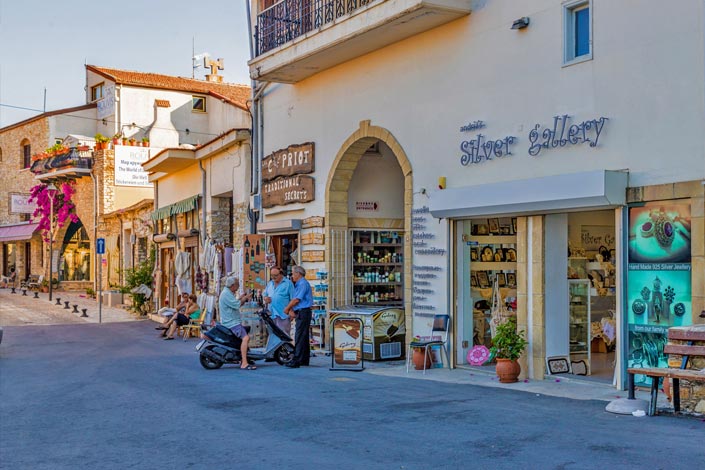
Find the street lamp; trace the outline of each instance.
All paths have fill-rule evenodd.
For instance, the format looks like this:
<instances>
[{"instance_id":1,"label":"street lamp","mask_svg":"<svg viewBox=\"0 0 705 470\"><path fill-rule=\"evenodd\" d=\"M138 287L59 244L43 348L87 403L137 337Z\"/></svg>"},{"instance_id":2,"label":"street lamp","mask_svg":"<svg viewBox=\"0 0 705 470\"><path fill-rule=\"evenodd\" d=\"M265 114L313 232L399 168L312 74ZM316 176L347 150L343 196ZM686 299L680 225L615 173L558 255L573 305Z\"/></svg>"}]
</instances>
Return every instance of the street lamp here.
<instances>
[{"instance_id":1,"label":"street lamp","mask_svg":"<svg viewBox=\"0 0 705 470\"><path fill-rule=\"evenodd\" d=\"M55 195L57 188L52 182L47 187L48 194L50 201L50 230L49 253L49 301L52 302L53 284L53 249L54 227L54 201Z\"/></svg>"}]
</instances>

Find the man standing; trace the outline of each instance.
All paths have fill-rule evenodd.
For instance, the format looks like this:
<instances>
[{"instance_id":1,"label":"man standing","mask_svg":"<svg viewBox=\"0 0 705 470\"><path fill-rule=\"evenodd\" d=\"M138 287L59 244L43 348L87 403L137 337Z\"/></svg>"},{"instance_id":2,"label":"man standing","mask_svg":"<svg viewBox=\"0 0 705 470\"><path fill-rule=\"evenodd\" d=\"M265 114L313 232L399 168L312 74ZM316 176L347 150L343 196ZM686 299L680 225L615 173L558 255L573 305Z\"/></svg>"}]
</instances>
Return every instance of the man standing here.
<instances>
[{"instance_id":1,"label":"man standing","mask_svg":"<svg viewBox=\"0 0 705 470\"><path fill-rule=\"evenodd\" d=\"M288 335L291 330L291 320L285 310L294 296L295 291L293 283L283 275L279 267L272 267L270 271L270 280L264 292L264 301L269 307L273 321L280 329Z\"/></svg>"},{"instance_id":2,"label":"man standing","mask_svg":"<svg viewBox=\"0 0 705 470\"><path fill-rule=\"evenodd\" d=\"M250 298L250 294L244 294L238 297L237 294L240 286L239 279L233 276L228 276L224 283L224 288L221 293L219 299L219 305L220 323L231 330L236 336L242 340L241 347L241 359L240 369L255 370L256 366L248 364L247 355L249 340L249 336L241 322L241 315L239 309L242 303Z\"/></svg>"},{"instance_id":3,"label":"man standing","mask_svg":"<svg viewBox=\"0 0 705 470\"><path fill-rule=\"evenodd\" d=\"M287 367L296 368L309 365L310 350L309 329L311 321L313 301L312 291L309 283L305 278L306 270L300 266L294 266L292 269L292 276L295 288L294 296L287 306L284 311L289 315L291 319L296 318L295 341L295 346L294 359L290 362L286 364Z\"/></svg>"}]
</instances>

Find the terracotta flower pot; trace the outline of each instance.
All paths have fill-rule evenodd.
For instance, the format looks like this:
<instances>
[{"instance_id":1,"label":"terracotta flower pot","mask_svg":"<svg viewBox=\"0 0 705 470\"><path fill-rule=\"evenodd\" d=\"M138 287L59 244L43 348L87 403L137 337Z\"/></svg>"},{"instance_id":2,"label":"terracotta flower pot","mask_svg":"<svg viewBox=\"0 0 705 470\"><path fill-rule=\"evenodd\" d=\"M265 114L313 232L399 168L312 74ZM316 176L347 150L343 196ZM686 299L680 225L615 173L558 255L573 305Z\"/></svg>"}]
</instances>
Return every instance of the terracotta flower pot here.
<instances>
[{"instance_id":1,"label":"terracotta flower pot","mask_svg":"<svg viewBox=\"0 0 705 470\"><path fill-rule=\"evenodd\" d=\"M505 359L501 358L497 358L496 373L499 378L501 383L514 383L518 381L518 375L520 374L521 370L519 363L515 360Z\"/></svg>"},{"instance_id":2,"label":"terracotta flower pot","mask_svg":"<svg viewBox=\"0 0 705 470\"><path fill-rule=\"evenodd\" d=\"M416 370L424 370L424 348L412 348L413 352L412 357L412 361ZM426 363L425 368L428 369L432 366L430 355L426 355L425 361Z\"/></svg>"}]
</instances>

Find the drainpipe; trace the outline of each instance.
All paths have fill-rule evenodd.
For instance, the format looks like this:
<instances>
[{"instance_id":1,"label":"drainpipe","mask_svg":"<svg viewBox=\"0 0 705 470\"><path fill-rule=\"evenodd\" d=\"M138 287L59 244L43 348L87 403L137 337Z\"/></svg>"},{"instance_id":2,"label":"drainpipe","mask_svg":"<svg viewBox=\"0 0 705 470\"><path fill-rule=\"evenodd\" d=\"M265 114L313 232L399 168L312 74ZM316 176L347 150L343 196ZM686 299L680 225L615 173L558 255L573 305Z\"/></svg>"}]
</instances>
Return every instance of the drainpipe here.
<instances>
[{"instance_id":1,"label":"drainpipe","mask_svg":"<svg viewBox=\"0 0 705 470\"><path fill-rule=\"evenodd\" d=\"M201 219L202 219L201 226L201 239L202 243L205 242L207 236L206 231L206 200L207 180L207 176L205 168L203 166L203 161L199 159L199 169L201 170L202 178L202 204L201 210L202 214Z\"/></svg>"},{"instance_id":2,"label":"drainpipe","mask_svg":"<svg viewBox=\"0 0 705 470\"><path fill-rule=\"evenodd\" d=\"M93 239L94 247L97 247L98 212L98 182L93 170L90 174L93 181L93 190L94 194L93 209L94 214L93 235ZM97 295L98 289L98 257L96 254L96 248L93 251L93 283L93 290ZM102 298L97 300L101 302ZM52 261L50 258L50 264Z\"/></svg>"},{"instance_id":3,"label":"drainpipe","mask_svg":"<svg viewBox=\"0 0 705 470\"><path fill-rule=\"evenodd\" d=\"M155 304L155 311L159 311L161 302L160 291L160 286L155 284L154 291L153 300ZM160 258L161 251L158 244L153 242L153 245L155 245L155 270L161 270L161 256ZM158 186L158 180L154 180L154 202L153 204L154 210L157 210L159 206L158 201L158 193L159 195ZM157 229L157 221L153 219L152 222L153 230L152 237ZM153 273L153 279L154 277L154 271ZM163 276L163 270L162 273Z\"/></svg>"}]
</instances>

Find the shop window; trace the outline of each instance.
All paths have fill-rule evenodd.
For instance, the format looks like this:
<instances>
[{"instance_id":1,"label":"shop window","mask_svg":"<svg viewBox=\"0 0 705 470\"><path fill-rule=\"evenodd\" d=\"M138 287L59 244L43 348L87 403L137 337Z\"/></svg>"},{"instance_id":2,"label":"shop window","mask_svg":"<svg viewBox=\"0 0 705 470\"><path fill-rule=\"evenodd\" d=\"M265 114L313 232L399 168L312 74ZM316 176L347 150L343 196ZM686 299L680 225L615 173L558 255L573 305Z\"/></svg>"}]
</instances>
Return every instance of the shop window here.
<instances>
[{"instance_id":1,"label":"shop window","mask_svg":"<svg viewBox=\"0 0 705 470\"><path fill-rule=\"evenodd\" d=\"M206 111L206 98L205 96L193 95L192 98L192 111L197 112L201 112L205 113Z\"/></svg>"},{"instance_id":2,"label":"shop window","mask_svg":"<svg viewBox=\"0 0 705 470\"><path fill-rule=\"evenodd\" d=\"M78 281L89 280L91 271L90 260L91 255L90 242L87 232L84 226L80 223L71 223L64 238L58 265L59 267L59 281Z\"/></svg>"},{"instance_id":3,"label":"shop window","mask_svg":"<svg viewBox=\"0 0 705 470\"><path fill-rule=\"evenodd\" d=\"M99 84L92 87L91 88L91 102L93 102L102 99L104 96L104 82Z\"/></svg>"},{"instance_id":4,"label":"shop window","mask_svg":"<svg viewBox=\"0 0 705 470\"><path fill-rule=\"evenodd\" d=\"M567 64L592 59L592 36L591 31L592 21L589 1L581 0L564 3L564 63Z\"/></svg>"},{"instance_id":5,"label":"shop window","mask_svg":"<svg viewBox=\"0 0 705 470\"><path fill-rule=\"evenodd\" d=\"M31 165L31 145L28 139L24 139L21 144L22 160L22 168L29 168Z\"/></svg>"}]
</instances>

